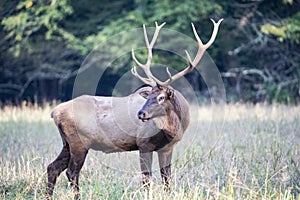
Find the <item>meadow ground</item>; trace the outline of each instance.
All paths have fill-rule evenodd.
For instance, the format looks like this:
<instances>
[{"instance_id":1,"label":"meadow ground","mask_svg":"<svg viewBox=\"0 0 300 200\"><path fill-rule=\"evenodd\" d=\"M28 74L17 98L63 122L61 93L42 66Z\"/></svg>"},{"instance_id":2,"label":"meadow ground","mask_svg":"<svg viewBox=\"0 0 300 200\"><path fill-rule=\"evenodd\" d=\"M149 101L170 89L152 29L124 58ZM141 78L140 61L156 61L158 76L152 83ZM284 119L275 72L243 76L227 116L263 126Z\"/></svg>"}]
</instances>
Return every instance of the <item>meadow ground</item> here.
<instances>
[{"instance_id":1,"label":"meadow ground","mask_svg":"<svg viewBox=\"0 0 300 200\"><path fill-rule=\"evenodd\" d=\"M161 184L156 155L155 154L153 168L154 172L153 183L149 192L145 192L141 184L141 177L139 169L138 152L106 154L100 152L90 151L80 177L82 199L222 199L300 199L300 106L268 105L257 105L233 104L235 105L191 107L191 123L183 139L177 146L173 155L172 176L172 187L170 192L163 192ZM23 106L22 108L6 107L0 110L0 199L42 199L45 192L46 176L46 167L60 152L62 145L59 134L50 116L51 107L40 108ZM72 199L73 195L68 185L66 175L62 172L55 189L54 199Z\"/></svg>"}]
</instances>

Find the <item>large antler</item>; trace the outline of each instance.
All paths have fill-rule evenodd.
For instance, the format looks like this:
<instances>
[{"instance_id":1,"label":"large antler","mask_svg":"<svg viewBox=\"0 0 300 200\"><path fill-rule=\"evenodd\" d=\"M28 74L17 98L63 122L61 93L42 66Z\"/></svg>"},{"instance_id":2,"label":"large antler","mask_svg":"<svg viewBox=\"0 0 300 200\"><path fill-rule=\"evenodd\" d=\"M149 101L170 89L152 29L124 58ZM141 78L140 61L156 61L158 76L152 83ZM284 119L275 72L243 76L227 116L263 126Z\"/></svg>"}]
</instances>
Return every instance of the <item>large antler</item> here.
<instances>
[{"instance_id":1,"label":"large antler","mask_svg":"<svg viewBox=\"0 0 300 200\"><path fill-rule=\"evenodd\" d=\"M142 81L147 84L154 85L154 82L159 85L162 86L167 86L171 84L171 83L185 75L193 70L197 64L198 64L206 50L207 49L211 46L215 39L219 28L220 23L224 20L220 19L217 23L212 18L211 20L213 23L214 27L213 32L209 41L205 44L203 44L199 36L198 35L193 23L192 22L192 26L193 32L198 44L198 50L196 55L193 61L192 61L190 56L188 52L186 51L185 50L189 63L189 65L183 70L172 76L168 68L166 70L169 77L166 81L163 82L159 80L151 73L150 68L151 63L152 59L152 49L157 37L160 30L165 23L159 26L158 26L156 22L156 29L152 40L150 44L149 43L145 26L143 24L144 31L144 35L146 43L146 45L148 49L148 58L146 64L141 64L136 58L134 54L134 50L132 48L132 56L135 63L143 69L145 73L148 78L144 78L140 76L137 72L135 66L132 70L132 74L134 75Z\"/></svg>"}]
</instances>

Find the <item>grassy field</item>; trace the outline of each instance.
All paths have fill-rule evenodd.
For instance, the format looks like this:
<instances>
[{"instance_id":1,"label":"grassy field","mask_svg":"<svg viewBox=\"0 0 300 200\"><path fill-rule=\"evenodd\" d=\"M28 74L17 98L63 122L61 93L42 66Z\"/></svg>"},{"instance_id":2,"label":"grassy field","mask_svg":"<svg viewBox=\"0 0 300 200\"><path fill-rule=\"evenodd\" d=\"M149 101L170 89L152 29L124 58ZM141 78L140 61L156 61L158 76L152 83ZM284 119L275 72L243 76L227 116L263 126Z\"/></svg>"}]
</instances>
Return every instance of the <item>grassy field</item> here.
<instances>
[{"instance_id":1,"label":"grassy field","mask_svg":"<svg viewBox=\"0 0 300 200\"><path fill-rule=\"evenodd\" d=\"M266 105L251 105L233 104L235 105L193 107L191 115L191 124L182 141L178 144L173 156L173 176L171 192L167 193L162 190L156 155L155 154L153 168L154 172L153 183L149 192L145 192L141 185L141 176L139 170L139 161L137 152L111 154L107 155L100 152L90 151L80 177L82 199L222 199L300 199L300 106ZM6 107L0 111L0 199L42 199L45 191L46 177L46 167L57 155L60 151L62 146L58 132L50 116L51 107L41 108L23 106L22 108ZM73 196L69 186L64 172L59 178L55 190L55 199L72 199Z\"/></svg>"}]
</instances>

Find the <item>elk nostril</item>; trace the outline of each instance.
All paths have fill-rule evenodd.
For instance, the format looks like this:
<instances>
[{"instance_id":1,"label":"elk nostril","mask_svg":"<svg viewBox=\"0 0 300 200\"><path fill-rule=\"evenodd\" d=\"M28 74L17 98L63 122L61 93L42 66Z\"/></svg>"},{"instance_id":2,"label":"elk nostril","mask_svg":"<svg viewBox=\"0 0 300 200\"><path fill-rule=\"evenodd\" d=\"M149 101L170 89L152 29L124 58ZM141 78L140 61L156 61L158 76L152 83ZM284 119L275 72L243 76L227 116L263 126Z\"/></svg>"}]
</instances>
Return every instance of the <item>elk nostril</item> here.
<instances>
[{"instance_id":1,"label":"elk nostril","mask_svg":"<svg viewBox=\"0 0 300 200\"><path fill-rule=\"evenodd\" d=\"M139 119L143 119L147 118L147 112L142 110L138 112L138 117Z\"/></svg>"},{"instance_id":2,"label":"elk nostril","mask_svg":"<svg viewBox=\"0 0 300 200\"><path fill-rule=\"evenodd\" d=\"M145 114L143 111L139 111L138 114L138 118L140 119L144 118Z\"/></svg>"}]
</instances>

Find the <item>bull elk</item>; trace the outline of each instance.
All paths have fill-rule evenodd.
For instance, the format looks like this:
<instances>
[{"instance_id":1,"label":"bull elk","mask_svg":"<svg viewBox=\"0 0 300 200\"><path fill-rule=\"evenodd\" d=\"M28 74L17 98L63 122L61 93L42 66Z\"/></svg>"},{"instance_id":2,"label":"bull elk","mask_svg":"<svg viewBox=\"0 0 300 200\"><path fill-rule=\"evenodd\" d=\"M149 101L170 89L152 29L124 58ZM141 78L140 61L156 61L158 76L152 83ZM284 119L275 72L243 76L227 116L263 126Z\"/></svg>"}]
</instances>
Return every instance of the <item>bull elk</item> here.
<instances>
[{"instance_id":1,"label":"bull elk","mask_svg":"<svg viewBox=\"0 0 300 200\"><path fill-rule=\"evenodd\" d=\"M214 27L210 40L204 45L200 39L193 24L192 25L193 32L198 43L198 50L195 57L192 61L189 54L186 50L187 59L189 63L185 69L172 76L167 67L168 79L163 82L156 78L152 73L150 69L152 58L152 49L156 41L160 30L165 23L161 25L156 24L155 32L151 42L149 42L145 26L143 26L145 41L148 52L148 57L145 65L138 61L132 48L132 58L136 65L143 69L147 77L143 77L138 74L135 65L131 71L133 75L149 86L141 88L132 94L126 97L105 97L84 95L59 105L52 111L51 115L59 131L63 143L63 147L61 152L55 160L47 167L48 181L46 192L47 198L51 198L56 180L60 173L66 169L66 175L72 186L76 199L80 198L79 189L79 174L85 160L87 154L90 149L102 151L106 153L138 150L140 154L140 164L144 186L149 187L151 175L152 155L155 150L158 154L159 163L162 180L167 189L169 186L171 175L171 158L173 149L175 145L182 137L189 124L189 107L188 103L181 93L171 87L171 83L192 71L199 62L207 48L212 45L216 37L219 26L223 19L216 22L212 20Z\"/></svg>"}]
</instances>

